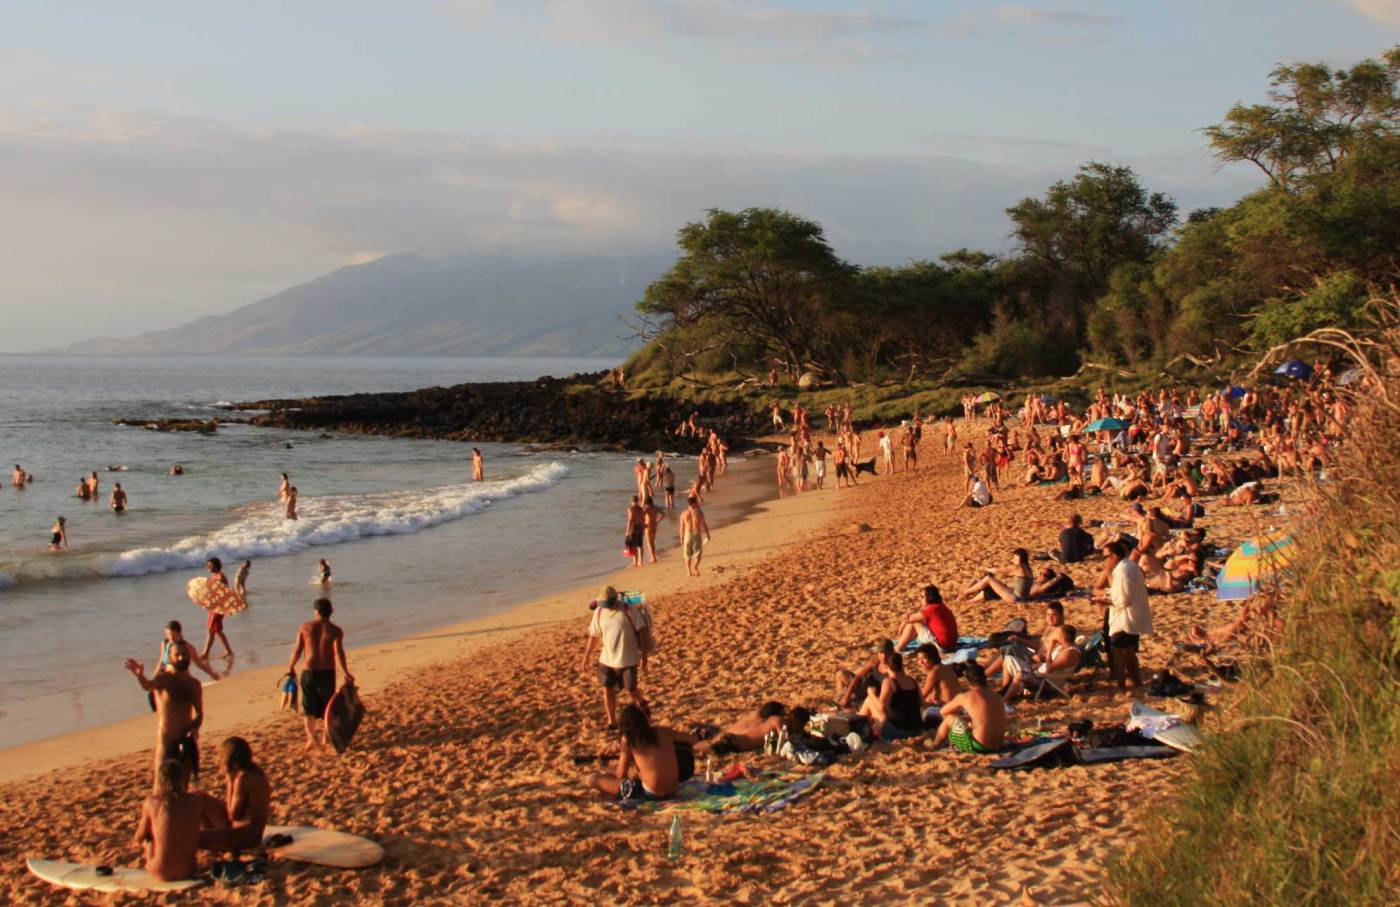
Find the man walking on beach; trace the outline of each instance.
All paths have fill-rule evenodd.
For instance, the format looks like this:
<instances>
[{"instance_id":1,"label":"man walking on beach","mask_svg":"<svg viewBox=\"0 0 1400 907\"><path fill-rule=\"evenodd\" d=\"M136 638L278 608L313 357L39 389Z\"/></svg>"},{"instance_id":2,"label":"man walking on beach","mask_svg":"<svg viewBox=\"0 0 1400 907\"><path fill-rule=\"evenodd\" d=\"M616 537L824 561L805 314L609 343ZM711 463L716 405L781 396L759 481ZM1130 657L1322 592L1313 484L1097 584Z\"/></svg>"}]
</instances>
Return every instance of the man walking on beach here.
<instances>
[{"instance_id":1,"label":"man walking on beach","mask_svg":"<svg viewBox=\"0 0 1400 907\"><path fill-rule=\"evenodd\" d=\"M300 676L300 686L306 735L305 750L310 751L318 744L326 745L327 741L323 718L328 704L337 689L336 666L337 660L348 682L353 682L354 678L348 670L343 642L343 630L329 620L334 609L329 599L322 598L314 602L316 618L303 624L300 628L288 668L288 674L294 674L302 655L306 655L306 666Z\"/></svg>"},{"instance_id":2,"label":"man walking on beach","mask_svg":"<svg viewBox=\"0 0 1400 907\"><path fill-rule=\"evenodd\" d=\"M157 718L157 742L154 753L154 787L159 785L161 764L172 760L181 766L185 781L198 776L197 734L203 719L202 684L189 673L190 659L184 648L171 648L169 670L161 670L153 677L147 680L143 663L131 658L125 660L124 667L135 676L142 689L154 696Z\"/></svg>"},{"instance_id":3,"label":"man walking on beach","mask_svg":"<svg viewBox=\"0 0 1400 907\"><path fill-rule=\"evenodd\" d=\"M206 639L200 656L207 660L212 650L213 645L216 638L225 646L226 658L232 658L234 654L223 629L224 615L210 611L207 617L206 626ZM220 558L212 557L206 563L206 567L210 573L209 582L227 588L229 584L227 578L222 571L222 563Z\"/></svg>"},{"instance_id":4,"label":"man walking on beach","mask_svg":"<svg viewBox=\"0 0 1400 907\"><path fill-rule=\"evenodd\" d=\"M638 495L633 495L626 515L625 546L630 553L633 561L632 566L641 566L643 562L645 535L645 524L646 512L641 503Z\"/></svg>"},{"instance_id":5,"label":"man walking on beach","mask_svg":"<svg viewBox=\"0 0 1400 907\"><path fill-rule=\"evenodd\" d=\"M697 498L692 496L688 500L688 507L680 517L678 531L686 562L688 576L700 576L700 563L704 545L710 541L710 531Z\"/></svg>"},{"instance_id":6,"label":"man walking on beach","mask_svg":"<svg viewBox=\"0 0 1400 907\"><path fill-rule=\"evenodd\" d=\"M645 667L645 654L642 650L641 632L649 626L647 611L624 604L616 589L610 586L604 588L594 608L580 670L587 671L595 644L602 645L596 671L604 692L605 719L610 730L617 727L617 692L625 688L635 704L645 711L647 706L638 686L639 668Z\"/></svg>"},{"instance_id":7,"label":"man walking on beach","mask_svg":"<svg viewBox=\"0 0 1400 907\"><path fill-rule=\"evenodd\" d=\"M652 498L649 494L644 500L643 511L643 522L645 546L649 557L649 562L653 564L657 563L656 546L656 536L659 522L665 519L666 515L664 511L656 506Z\"/></svg>"}]
</instances>

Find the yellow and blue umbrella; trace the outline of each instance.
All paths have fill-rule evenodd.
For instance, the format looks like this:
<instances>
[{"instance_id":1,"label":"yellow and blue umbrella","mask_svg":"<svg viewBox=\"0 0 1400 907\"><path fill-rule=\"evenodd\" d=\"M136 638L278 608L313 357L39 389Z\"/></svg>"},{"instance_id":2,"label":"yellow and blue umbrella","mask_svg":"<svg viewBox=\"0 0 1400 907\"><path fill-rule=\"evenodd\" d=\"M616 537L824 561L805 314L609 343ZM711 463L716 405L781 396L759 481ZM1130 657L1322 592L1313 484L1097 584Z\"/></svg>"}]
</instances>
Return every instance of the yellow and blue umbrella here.
<instances>
[{"instance_id":1,"label":"yellow and blue umbrella","mask_svg":"<svg viewBox=\"0 0 1400 907\"><path fill-rule=\"evenodd\" d=\"M1217 599L1230 601L1247 599L1258 590L1261 580L1290 565L1297 555L1298 550L1291 533L1276 532L1244 541L1228 558L1217 579Z\"/></svg>"}]
</instances>

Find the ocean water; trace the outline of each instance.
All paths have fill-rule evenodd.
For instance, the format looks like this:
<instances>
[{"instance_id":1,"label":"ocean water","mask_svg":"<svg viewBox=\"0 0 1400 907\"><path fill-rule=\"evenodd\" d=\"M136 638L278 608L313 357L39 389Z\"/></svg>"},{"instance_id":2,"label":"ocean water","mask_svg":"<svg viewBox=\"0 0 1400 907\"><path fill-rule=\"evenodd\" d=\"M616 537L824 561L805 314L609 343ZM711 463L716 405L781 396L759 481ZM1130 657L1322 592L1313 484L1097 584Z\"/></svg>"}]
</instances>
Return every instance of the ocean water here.
<instances>
[{"instance_id":1,"label":"ocean water","mask_svg":"<svg viewBox=\"0 0 1400 907\"><path fill-rule=\"evenodd\" d=\"M217 417L230 401L414 388L471 381L527 379L607 368L609 362L546 359L110 358L0 356L0 674L0 745L11 745L139 714L145 703L120 665L126 656L153 662L164 622L178 618L196 646L204 637L204 612L188 600L183 589L209 556L220 556L230 580L243 558L252 560L248 612L226 619L236 670L283 661L320 588L311 583L318 557L329 559L334 575L332 599L354 647L481 615L618 567L623 514L632 483L627 454L531 452L512 445L482 443L487 481L470 482L470 445L454 442L318 434L229 424L211 436L115 426L113 418ZM299 521L286 521L276 496L281 471L299 488ZM58 515L66 516L71 552L48 552L49 529ZM79 478L97 471L101 500L83 503L74 494ZM115 481L128 493L128 512L115 515L106 504ZM21 492L8 485L14 463L33 473L37 480ZM183 477L166 474L174 462L185 468Z\"/></svg>"}]
</instances>

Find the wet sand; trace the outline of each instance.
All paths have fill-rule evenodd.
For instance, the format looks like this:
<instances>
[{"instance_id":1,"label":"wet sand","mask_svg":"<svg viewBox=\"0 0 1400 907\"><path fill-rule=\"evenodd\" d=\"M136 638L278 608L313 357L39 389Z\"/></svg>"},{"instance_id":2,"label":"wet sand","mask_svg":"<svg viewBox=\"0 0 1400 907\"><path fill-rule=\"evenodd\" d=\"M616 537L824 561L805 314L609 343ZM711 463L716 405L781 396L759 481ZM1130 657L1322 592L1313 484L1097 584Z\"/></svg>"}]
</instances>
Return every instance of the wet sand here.
<instances>
[{"instance_id":1,"label":"wet sand","mask_svg":"<svg viewBox=\"0 0 1400 907\"><path fill-rule=\"evenodd\" d=\"M772 816L732 818L685 814L685 857L674 864L666 858L668 816L628 814L584 793L572 756L608 746L593 669L578 671L592 588L559 595L497 618L352 653L350 665L365 688L369 716L352 752L304 760L298 721L272 715L275 681L212 691L205 755L228 728L247 736L275 786L274 821L334 827L380 840L388 853L384 865L358 873L276 862L262 886L203 890L183 899L191 903L504 902L635 903L713 899L742 903L1018 900L1071 904L1093 899L1104 862L1150 827L1152 804L1169 795L1188 760L1141 761L1015 774L990 772L987 757L932 751L919 744L880 745L834 766L819 791ZM892 634L926 581L952 594L986 567L1007 563L1013 546L1048 550L1068 513L1117 520L1126 508L1116 497L1056 504L1050 488L1002 489L989 509L956 510L962 486L956 458L934 451L942 439L925 440L923 470L777 501L714 536L701 581L688 581L679 559L624 576L614 584L648 591L663 646L643 681L656 718L662 724L724 723L768 698L816 706L829 704L834 670L858 662L873 638ZM17 771L13 749L0 760L10 778L67 759L66 769L0 784L0 901L55 902L63 893L24 873L24 856L135 864L127 841L148 781L150 720L104 737L86 734L25 755ZM1217 623L1237 610L1208 594L1153 596L1155 635L1144 640L1144 671L1162 666L1174 640L1194 621ZM1128 711L1101 674L1098 686L1068 702L1018 703L1012 733L1063 727L1069 720L1124 721ZM963 634L986 634L1018 614L1041 626L1039 606L981 602L954 604ZM1207 500L1209 540L1223 547L1250 533L1263 510L1218 509ZM1087 599L1066 599L1067 621L1088 630L1099 622ZM1092 583L1100 561L1070 567L1079 586ZM212 772L198 786L218 789Z\"/></svg>"}]
</instances>

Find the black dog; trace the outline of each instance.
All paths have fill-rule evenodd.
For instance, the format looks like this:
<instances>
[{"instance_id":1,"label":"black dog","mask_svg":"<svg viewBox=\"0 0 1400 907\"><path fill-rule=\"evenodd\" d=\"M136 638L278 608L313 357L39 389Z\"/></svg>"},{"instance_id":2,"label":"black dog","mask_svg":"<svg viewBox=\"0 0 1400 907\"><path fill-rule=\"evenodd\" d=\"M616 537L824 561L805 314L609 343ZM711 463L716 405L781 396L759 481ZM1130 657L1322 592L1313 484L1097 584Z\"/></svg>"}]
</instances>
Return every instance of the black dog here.
<instances>
[{"instance_id":1,"label":"black dog","mask_svg":"<svg viewBox=\"0 0 1400 907\"><path fill-rule=\"evenodd\" d=\"M854 463L856 476L863 472L866 472L872 475L876 475L875 463L877 459L873 457L868 460Z\"/></svg>"}]
</instances>

